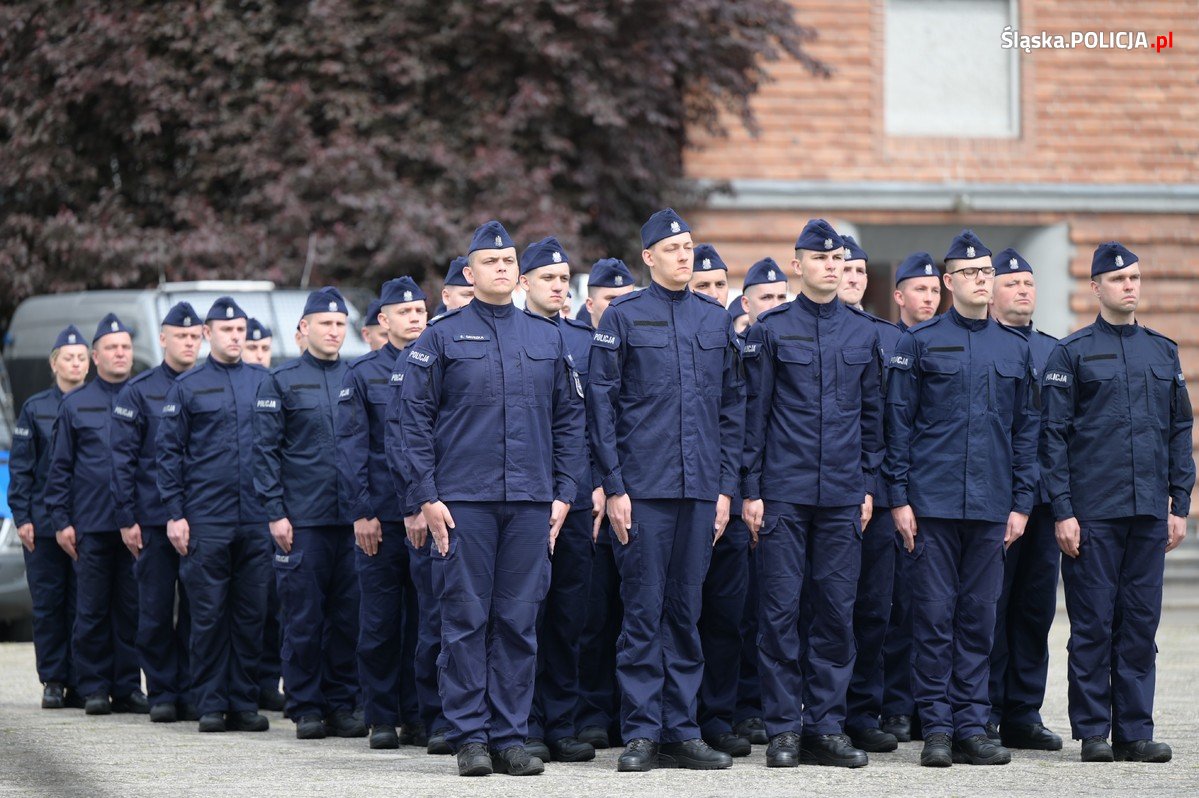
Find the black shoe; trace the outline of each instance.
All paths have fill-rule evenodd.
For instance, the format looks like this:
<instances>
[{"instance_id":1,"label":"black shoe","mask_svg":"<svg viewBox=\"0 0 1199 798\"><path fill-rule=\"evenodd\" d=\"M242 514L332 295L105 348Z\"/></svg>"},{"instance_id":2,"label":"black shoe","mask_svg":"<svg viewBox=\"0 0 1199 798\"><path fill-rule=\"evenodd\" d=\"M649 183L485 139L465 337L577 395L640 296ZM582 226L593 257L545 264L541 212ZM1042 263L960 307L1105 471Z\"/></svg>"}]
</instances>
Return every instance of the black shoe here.
<instances>
[{"instance_id":1,"label":"black shoe","mask_svg":"<svg viewBox=\"0 0 1199 798\"><path fill-rule=\"evenodd\" d=\"M227 728L224 714L219 712L205 714L199 718L198 727L198 731L202 733L221 733L225 732Z\"/></svg>"},{"instance_id":2,"label":"black shoe","mask_svg":"<svg viewBox=\"0 0 1199 798\"><path fill-rule=\"evenodd\" d=\"M598 750L610 748L609 737L606 730L595 726L583 728L579 733L577 738L580 742L590 744L593 748Z\"/></svg>"},{"instance_id":3,"label":"black shoe","mask_svg":"<svg viewBox=\"0 0 1199 798\"><path fill-rule=\"evenodd\" d=\"M194 704L183 702L176 703L177 718L181 721L196 721L200 718L197 708Z\"/></svg>"},{"instance_id":4,"label":"black shoe","mask_svg":"<svg viewBox=\"0 0 1199 798\"><path fill-rule=\"evenodd\" d=\"M41 702L41 709L60 709L65 707L65 691L62 684L55 682L49 682L44 685L43 696Z\"/></svg>"},{"instance_id":5,"label":"black shoe","mask_svg":"<svg viewBox=\"0 0 1199 798\"><path fill-rule=\"evenodd\" d=\"M732 764L732 757L727 753L715 750L700 738L685 741L662 744L659 747L657 766L665 768L679 768L697 770L712 770L729 768Z\"/></svg>"},{"instance_id":6,"label":"black shoe","mask_svg":"<svg viewBox=\"0 0 1199 798\"><path fill-rule=\"evenodd\" d=\"M286 700L284 695L276 689L260 691L258 698L258 704L260 711L264 711L283 712Z\"/></svg>"},{"instance_id":7,"label":"black shoe","mask_svg":"<svg viewBox=\"0 0 1199 798\"><path fill-rule=\"evenodd\" d=\"M226 722L228 731L253 732L264 732L270 729L269 719L255 711L239 711L228 713Z\"/></svg>"},{"instance_id":8,"label":"black shoe","mask_svg":"<svg viewBox=\"0 0 1199 798\"><path fill-rule=\"evenodd\" d=\"M733 733L750 741L751 745L766 745L770 743L770 739L767 735L763 719L759 717L754 717L742 721L734 726Z\"/></svg>"},{"instance_id":9,"label":"black shoe","mask_svg":"<svg viewBox=\"0 0 1199 798\"><path fill-rule=\"evenodd\" d=\"M793 732L784 732L771 739L766 750L766 761L767 767L791 768L798 767L800 752L800 735Z\"/></svg>"},{"instance_id":10,"label":"black shoe","mask_svg":"<svg viewBox=\"0 0 1199 798\"><path fill-rule=\"evenodd\" d=\"M1002 738L998 724L991 722L985 723L985 733L988 739L992 740L994 742L1000 742Z\"/></svg>"},{"instance_id":11,"label":"black shoe","mask_svg":"<svg viewBox=\"0 0 1199 798\"><path fill-rule=\"evenodd\" d=\"M714 736L707 736L703 739L708 745L717 751L726 753L733 757L745 757L751 753L752 747L748 738L742 737L731 732L727 732Z\"/></svg>"},{"instance_id":12,"label":"black shoe","mask_svg":"<svg viewBox=\"0 0 1199 798\"><path fill-rule=\"evenodd\" d=\"M1001 742L1005 747L1019 749L1053 751L1060 751L1063 746L1062 738L1040 723L1026 724L1016 724L1004 723L1001 728Z\"/></svg>"},{"instance_id":13,"label":"black shoe","mask_svg":"<svg viewBox=\"0 0 1199 798\"><path fill-rule=\"evenodd\" d=\"M398 749L401 743L400 736L394 726L382 725L375 725L370 728L369 739L369 749Z\"/></svg>"},{"instance_id":14,"label":"black shoe","mask_svg":"<svg viewBox=\"0 0 1199 798\"><path fill-rule=\"evenodd\" d=\"M920 765L924 767L950 767L953 763L952 743L950 735L942 733L934 733L926 736L920 758Z\"/></svg>"},{"instance_id":15,"label":"black shoe","mask_svg":"<svg viewBox=\"0 0 1199 798\"><path fill-rule=\"evenodd\" d=\"M471 777L492 775L493 770L492 759L484 745L480 743L467 743L457 753L457 759L459 775Z\"/></svg>"},{"instance_id":16,"label":"black shoe","mask_svg":"<svg viewBox=\"0 0 1199 798\"><path fill-rule=\"evenodd\" d=\"M98 693L87 697L85 705L85 713L88 715L109 715L112 711L112 707L108 694Z\"/></svg>"},{"instance_id":17,"label":"black shoe","mask_svg":"<svg viewBox=\"0 0 1199 798\"><path fill-rule=\"evenodd\" d=\"M1093 736L1084 739L1081 745L1081 754L1080 758L1082 762L1113 762L1115 758L1113 750L1104 736Z\"/></svg>"},{"instance_id":18,"label":"black shoe","mask_svg":"<svg viewBox=\"0 0 1199 798\"><path fill-rule=\"evenodd\" d=\"M801 736L800 763L806 765L818 765L851 768L865 767L868 763L867 753L854 747L847 736L843 734L827 734L825 735L805 735Z\"/></svg>"},{"instance_id":19,"label":"black shoe","mask_svg":"<svg viewBox=\"0 0 1199 798\"><path fill-rule=\"evenodd\" d=\"M1152 763L1160 763L1169 762L1172 757L1172 749L1167 743L1150 740L1140 740L1131 742L1119 742L1114 744L1114 756L1116 761L1122 761Z\"/></svg>"},{"instance_id":20,"label":"black shoe","mask_svg":"<svg viewBox=\"0 0 1199 798\"><path fill-rule=\"evenodd\" d=\"M401 744L419 747L426 747L429 741L429 737L423 724L418 722L413 724L403 724L400 734Z\"/></svg>"},{"instance_id":21,"label":"black shoe","mask_svg":"<svg viewBox=\"0 0 1199 798\"><path fill-rule=\"evenodd\" d=\"M295 722L296 726L296 738L310 740L325 739L327 735L326 724L322 718L314 716L306 716L297 719Z\"/></svg>"},{"instance_id":22,"label":"black shoe","mask_svg":"<svg viewBox=\"0 0 1199 798\"><path fill-rule=\"evenodd\" d=\"M65 691L64 704L65 708L80 709L85 708L86 702L85 698L79 694L77 690L68 687Z\"/></svg>"},{"instance_id":23,"label":"black shoe","mask_svg":"<svg viewBox=\"0 0 1199 798\"><path fill-rule=\"evenodd\" d=\"M548 742L548 747L554 761L566 763L573 763L591 761L596 757L595 748L589 744L584 743L573 737L566 737Z\"/></svg>"},{"instance_id":24,"label":"black shoe","mask_svg":"<svg viewBox=\"0 0 1199 798\"><path fill-rule=\"evenodd\" d=\"M151 707L149 713L149 718L152 723L175 723L178 719L177 709L174 703L160 703Z\"/></svg>"},{"instance_id":25,"label":"black shoe","mask_svg":"<svg viewBox=\"0 0 1199 798\"><path fill-rule=\"evenodd\" d=\"M911 720L910 716L904 715L897 715L884 718L880 725L881 730L886 733L893 735L898 742L909 742L912 740L911 733Z\"/></svg>"},{"instance_id":26,"label":"black shoe","mask_svg":"<svg viewBox=\"0 0 1199 798\"><path fill-rule=\"evenodd\" d=\"M429 755L450 755L454 754L454 750L447 740L445 731L435 731L429 738L427 743L426 750Z\"/></svg>"},{"instance_id":27,"label":"black shoe","mask_svg":"<svg viewBox=\"0 0 1199 798\"><path fill-rule=\"evenodd\" d=\"M891 752L896 750L898 746L898 741L896 737L878 728L868 728L850 733L850 738L855 747L864 751L875 753Z\"/></svg>"},{"instance_id":28,"label":"black shoe","mask_svg":"<svg viewBox=\"0 0 1199 798\"><path fill-rule=\"evenodd\" d=\"M368 731L363 721L347 710L339 710L333 712L326 720L327 731L336 737L347 738L367 737Z\"/></svg>"},{"instance_id":29,"label":"black shoe","mask_svg":"<svg viewBox=\"0 0 1199 798\"><path fill-rule=\"evenodd\" d=\"M990 739L984 734L977 734L970 737L953 741L952 752L953 762L957 764L967 764L984 766L989 765L1005 765L1010 763L1011 755L1008 749Z\"/></svg>"},{"instance_id":30,"label":"black shoe","mask_svg":"<svg viewBox=\"0 0 1199 798\"><path fill-rule=\"evenodd\" d=\"M540 759L543 763L550 760L551 752L545 741L539 738L531 738L526 740L523 747L530 756Z\"/></svg>"},{"instance_id":31,"label":"black shoe","mask_svg":"<svg viewBox=\"0 0 1199 798\"><path fill-rule=\"evenodd\" d=\"M149 714L149 704L145 695L140 690L136 690L127 695L119 698L114 698L111 703L112 712L116 714Z\"/></svg>"},{"instance_id":32,"label":"black shoe","mask_svg":"<svg viewBox=\"0 0 1199 798\"><path fill-rule=\"evenodd\" d=\"M617 762L617 771L622 772L646 772L656 768L658 759L658 744L646 738L636 738L629 741L624 750L619 756Z\"/></svg>"},{"instance_id":33,"label":"black shoe","mask_svg":"<svg viewBox=\"0 0 1199 798\"><path fill-rule=\"evenodd\" d=\"M514 745L491 754L491 763L494 772L515 776L529 776L542 774L545 768L543 760L536 756L531 756L524 746Z\"/></svg>"}]
</instances>

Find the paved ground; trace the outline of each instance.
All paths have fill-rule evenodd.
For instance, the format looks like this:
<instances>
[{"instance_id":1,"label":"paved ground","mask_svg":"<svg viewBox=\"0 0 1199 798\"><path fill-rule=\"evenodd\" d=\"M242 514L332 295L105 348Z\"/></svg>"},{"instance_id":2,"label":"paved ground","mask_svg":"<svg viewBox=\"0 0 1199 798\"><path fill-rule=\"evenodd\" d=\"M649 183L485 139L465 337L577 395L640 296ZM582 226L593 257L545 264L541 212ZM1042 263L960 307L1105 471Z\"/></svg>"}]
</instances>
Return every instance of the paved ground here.
<instances>
[{"instance_id":1,"label":"paved ground","mask_svg":"<svg viewBox=\"0 0 1199 798\"><path fill-rule=\"evenodd\" d=\"M1181 609L1168 612L1159 635L1157 737L1174 745L1175 761L1166 765L1083 765L1073 742L1058 754L1018 753L1012 765L1001 768L954 767L940 772L917 767L918 743L903 745L896 754L874 755L868 768L851 772L825 768L765 769L763 748L723 773L659 771L648 774L619 774L614 771L616 751L603 752L594 764L550 765L545 775L530 780L499 776L467 781L456 777L451 757L429 757L416 748L387 752L369 751L364 740L296 741L291 724L271 713L272 729L266 734L198 735L194 723L155 727L143 716L86 717L80 710L43 711L37 708L38 691L31 644L0 644L0 795L45 796L313 796L368 795L443 796L465 794L495 796L610 796L637 791L644 796L793 796L798 793L831 796L901 795L932 796L1137 794L1151 796L1199 796L1199 610ZM1067 626L1063 612L1053 633L1050 695L1046 707L1047 724L1066 733L1064 667Z\"/></svg>"}]
</instances>

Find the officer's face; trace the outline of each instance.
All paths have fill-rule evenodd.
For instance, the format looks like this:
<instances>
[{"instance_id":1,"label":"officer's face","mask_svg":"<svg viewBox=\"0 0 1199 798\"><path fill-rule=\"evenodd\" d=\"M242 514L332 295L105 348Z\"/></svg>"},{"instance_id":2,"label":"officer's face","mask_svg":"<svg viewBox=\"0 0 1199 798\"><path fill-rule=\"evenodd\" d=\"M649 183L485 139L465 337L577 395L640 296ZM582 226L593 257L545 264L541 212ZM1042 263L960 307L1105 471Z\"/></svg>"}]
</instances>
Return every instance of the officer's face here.
<instances>
[{"instance_id":1,"label":"officer's face","mask_svg":"<svg viewBox=\"0 0 1199 798\"><path fill-rule=\"evenodd\" d=\"M160 344L163 348L165 358L173 368L187 370L195 364L199 351L202 334L199 326L191 327L184 327L164 325L160 333Z\"/></svg>"},{"instance_id":2,"label":"officer's face","mask_svg":"<svg viewBox=\"0 0 1199 798\"><path fill-rule=\"evenodd\" d=\"M346 314L335 312L310 313L301 320L301 331L307 339L308 349L316 355L329 360L337 355L344 341L347 329Z\"/></svg>"},{"instance_id":3,"label":"officer's face","mask_svg":"<svg viewBox=\"0 0 1199 798\"><path fill-rule=\"evenodd\" d=\"M735 318L733 322L734 330L737 334L743 333L751 324L747 314L741 314Z\"/></svg>"},{"instance_id":4,"label":"officer's face","mask_svg":"<svg viewBox=\"0 0 1199 798\"><path fill-rule=\"evenodd\" d=\"M388 304L384 306L380 314L382 326L387 336L397 348L403 348L420 336L427 324L427 310L423 299L409 302Z\"/></svg>"},{"instance_id":5,"label":"officer's face","mask_svg":"<svg viewBox=\"0 0 1199 798\"><path fill-rule=\"evenodd\" d=\"M215 320L205 325L204 330L205 338L209 341L211 354L219 362L229 364L235 363L241 358L246 335L246 321L241 318L231 320Z\"/></svg>"},{"instance_id":6,"label":"officer's face","mask_svg":"<svg viewBox=\"0 0 1199 798\"><path fill-rule=\"evenodd\" d=\"M650 270L653 279L667 289L676 291L681 290L688 285L692 277L693 255L693 241L689 232L684 232L659 241L650 248L642 251L643 260Z\"/></svg>"},{"instance_id":7,"label":"officer's face","mask_svg":"<svg viewBox=\"0 0 1199 798\"><path fill-rule=\"evenodd\" d=\"M569 263L560 263L537 268L520 278L520 284L526 295L526 303L530 311L547 316L560 312L568 301L570 273Z\"/></svg>"},{"instance_id":8,"label":"officer's face","mask_svg":"<svg viewBox=\"0 0 1199 798\"><path fill-rule=\"evenodd\" d=\"M844 264L844 249L837 249L829 251L796 250L796 257L792 262L792 268L800 279L802 293L812 298L822 298L831 296L837 292L841 281Z\"/></svg>"},{"instance_id":9,"label":"officer's face","mask_svg":"<svg viewBox=\"0 0 1199 798\"><path fill-rule=\"evenodd\" d=\"M130 334L125 332L107 334L96 342L93 348L93 359L97 368L97 372L100 377L109 381L121 381L128 377L132 368L132 343Z\"/></svg>"},{"instance_id":10,"label":"officer's face","mask_svg":"<svg viewBox=\"0 0 1199 798\"><path fill-rule=\"evenodd\" d=\"M894 299L901 312L901 318L909 326L929 320L935 315L940 304L941 294L940 278L936 276L908 278L898 285L894 293Z\"/></svg>"},{"instance_id":11,"label":"officer's face","mask_svg":"<svg viewBox=\"0 0 1199 798\"><path fill-rule=\"evenodd\" d=\"M762 283L748 287L742 295L741 302L747 313L746 327L756 322L760 314L780 305L787 301L787 283L782 281L771 283Z\"/></svg>"},{"instance_id":12,"label":"officer's face","mask_svg":"<svg viewBox=\"0 0 1199 798\"><path fill-rule=\"evenodd\" d=\"M995 276L991 304L992 315L1001 322L1009 325L1022 326L1028 324L1032 317L1035 308L1036 290L1034 276L1027 272Z\"/></svg>"},{"instance_id":13,"label":"officer's face","mask_svg":"<svg viewBox=\"0 0 1199 798\"><path fill-rule=\"evenodd\" d=\"M297 330L294 336L295 342L297 347L301 353L307 351L308 347L308 340L305 334L298 329Z\"/></svg>"},{"instance_id":14,"label":"officer's face","mask_svg":"<svg viewBox=\"0 0 1199 798\"><path fill-rule=\"evenodd\" d=\"M470 303L474 296L474 288L471 286L445 286L442 290L442 301L447 310L454 310L465 306Z\"/></svg>"},{"instance_id":15,"label":"officer's face","mask_svg":"<svg viewBox=\"0 0 1199 798\"><path fill-rule=\"evenodd\" d=\"M589 294L585 304L591 317L593 326L597 326L605 310L615 298L630 293L636 289L633 285L608 288L601 287L589 289Z\"/></svg>"},{"instance_id":16,"label":"officer's face","mask_svg":"<svg viewBox=\"0 0 1199 798\"><path fill-rule=\"evenodd\" d=\"M464 270L464 274L474 287L475 295L494 304L507 302L516 288L519 269L515 247L505 249L489 250L479 250L469 255L469 264Z\"/></svg>"},{"instance_id":17,"label":"officer's face","mask_svg":"<svg viewBox=\"0 0 1199 798\"><path fill-rule=\"evenodd\" d=\"M376 324L375 325L365 326L361 329L361 334L364 340L369 346L371 351L375 351L381 348L387 342L387 333L380 325Z\"/></svg>"},{"instance_id":18,"label":"officer's face","mask_svg":"<svg viewBox=\"0 0 1199 798\"><path fill-rule=\"evenodd\" d=\"M62 345L58 350L56 355L51 359L51 367L55 376L65 382L79 384L85 379L89 368L88 347L83 344Z\"/></svg>"},{"instance_id":19,"label":"officer's face","mask_svg":"<svg viewBox=\"0 0 1199 798\"><path fill-rule=\"evenodd\" d=\"M990 302L994 280L994 268L990 256L971 259L954 259L946 263L946 272L943 278L946 286L952 294L955 304L972 308L984 307ZM990 275L983 272L990 269Z\"/></svg>"},{"instance_id":20,"label":"officer's face","mask_svg":"<svg viewBox=\"0 0 1199 798\"><path fill-rule=\"evenodd\" d=\"M271 363L272 342L272 338L263 338L265 339L253 340L247 339L243 347L242 358L244 362L263 366L269 368Z\"/></svg>"},{"instance_id":21,"label":"officer's face","mask_svg":"<svg viewBox=\"0 0 1199 798\"><path fill-rule=\"evenodd\" d=\"M715 299L723 306L727 306L729 289L728 285L727 272L721 268L708 271L694 272L689 284L692 291L704 294Z\"/></svg>"},{"instance_id":22,"label":"officer's face","mask_svg":"<svg viewBox=\"0 0 1199 798\"><path fill-rule=\"evenodd\" d=\"M1092 288L1099 300L1102 308L1121 313L1132 313L1138 308L1141 279L1139 263L1121 269L1103 274L1091 282Z\"/></svg>"},{"instance_id":23,"label":"officer's face","mask_svg":"<svg viewBox=\"0 0 1199 798\"><path fill-rule=\"evenodd\" d=\"M867 270L867 264L865 260L843 261L842 281L838 293L839 298L848 305L860 305L868 283Z\"/></svg>"}]
</instances>

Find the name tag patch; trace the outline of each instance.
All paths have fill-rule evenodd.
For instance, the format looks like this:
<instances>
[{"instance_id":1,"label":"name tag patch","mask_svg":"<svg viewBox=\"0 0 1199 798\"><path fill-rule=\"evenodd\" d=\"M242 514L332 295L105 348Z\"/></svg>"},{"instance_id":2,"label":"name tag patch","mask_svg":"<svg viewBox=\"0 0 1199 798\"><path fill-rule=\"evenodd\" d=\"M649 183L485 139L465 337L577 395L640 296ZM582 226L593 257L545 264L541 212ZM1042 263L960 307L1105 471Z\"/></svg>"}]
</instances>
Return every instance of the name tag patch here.
<instances>
[{"instance_id":1,"label":"name tag patch","mask_svg":"<svg viewBox=\"0 0 1199 798\"><path fill-rule=\"evenodd\" d=\"M123 418L133 420L136 415L134 411L125 407L117 405L119 406L114 406L114 415Z\"/></svg>"},{"instance_id":2,"label":"name tag patch","mask_svg":"<svg viewBox=\"0 0 1199 798\"><path fill-rule=\"evenodd\" d=\"M260 399L256 401L256 409L263 410L278 410L279 404L278 399Z\"/></svg>"},{"instance_id":3,"label":"name tag patch","mask_svg":"<svg viewBox=\"0 0 1199 798\"><path fill-rule=\"evenodd\" d=\"M490 341L491 337L487 335L477 334L467 334L463 333L454 335L453 340L457 342L461 341L480 342Z\"/></svg>"}]
</instances>

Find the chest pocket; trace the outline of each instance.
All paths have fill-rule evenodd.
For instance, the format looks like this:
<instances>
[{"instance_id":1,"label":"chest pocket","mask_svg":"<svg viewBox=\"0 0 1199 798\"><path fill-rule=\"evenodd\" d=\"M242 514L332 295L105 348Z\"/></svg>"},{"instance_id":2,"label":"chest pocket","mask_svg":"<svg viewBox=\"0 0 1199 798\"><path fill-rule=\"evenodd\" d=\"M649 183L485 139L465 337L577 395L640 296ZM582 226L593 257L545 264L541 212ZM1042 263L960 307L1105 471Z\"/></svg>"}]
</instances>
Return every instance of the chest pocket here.
<instances>
[{"instance_id":1,"label":"chest pocket","mask_svg":"<svg viewBox=\"0 0 1199 798\"><path fill-rule=\"evenodd\" d=\"M818 362L816 360L814 350L794 345L780 344L776 352L778 367L775 371L776 399L781 403L794 406L810 406L818 403L821 388Z\"/></svg>"},{"instance_id":2,"label":"chest pocket","mask_svg":"<svg viewBox=\"0 0 1199 798\"><path fill-rule=\"evenodd\" d=\"M1013 361L995 361L991 377L990 394L991 409L995 411L1003 418L1010 421L1015 409L1015 399L1019 381L1025 370L1023 364Z\"/></svg>"},{"instance_id":3,"label":"chest pocket","mask_svg":"<svg viewBox=\"0 0 1199 798\"><path fill-rule=\"evenodd\" d=\"M487 357L487 344L483 342L446 342L445 347L445 360L443 382L443 389L445 393L459 401L466 400L472 404L492 404L498 399L493 394L491 359Z\"/></svg>"},{"instance_id":4,"label":"chest pocket","mask_svg":"<svg viewBox=\"0 0 1199 798\"><path fill-rule=\"evenodd\" d=\"M1123 417L1127 416L1128 402L1127 392L1123 390L1124 380L1120 378L1120 362L1116 359L1098 359L1089 361L1084 358L1078 363L1077 374L1077 394L1081 412L1087 415L1096 417L1113 415Z\"/></svg>"},{"instance_id":5,"label":"chest pocket","mask_svg":"<svg viewBox=\"0 0 1199 798\"><path fill-rule=\"evenodd\" d=\"M921 404L928 407L944 408L948 411L960 407L963 392L961 382L962 362L949 358L932 356L922 358L920 362L922 377L922 389Z\"/></svg>"},{"instance_id":6,"label":"chest pocket","mask_svg":"<svg viewBox=\"0 0 1199 798\"><path fill-rule=\"evenodd\" d=\"M677 368L674 362L673 349L669 346L670 336L666 329L656 330L632 328L628 334L624 380L630 394L634 396L645 396L669 393L672 379L677 383Z\"/></svg>"},{"instance_id":7,"label":"chest pocket","mask_svg":"<svg viewBox=\"0 0 1199 798\"><path fill-rule=\"evenodd\" d=\"M855 347L842 350L838 363L837 395L839 406L845 409L852 409L861 405L861 381L866 369L871 367L873 360L873 350L869 347Z\"/></svg>"},{"instance_id":8,"label":"chest pocket","mask_svg":"<svg viewBox=\"0 0 1199 798\"><path fill-rule=\"evenodd\" d=\"M523 351L522 368L524 373L526 396L532 404L539 406L548 406L551 400L555 379L555 370L557 366L558 352L551 344L539 343L537 344L526 344Z\"/></svg>"},{"instance_id":9,"label":"chest pocket","mask_svg":"<svg viewBox=\"0 0 1199 798\"><path fill-rule=\"evenodd\" d=\"M710 330L697 333L695 337L694 350L694 366L696 383L701 395L718 397L722 394L724 363L726 350L729 344L729 336L726 330Z\"/></svg>"},{"instance_id":10,"label":"chest pocket","mask_svg":"<svg viewBox=\"0 0 1199 798\"><path fill-rule=\"evenodd\" d=\"M1172 391L1177 374L1175 367L1171 364L1152 364L1147 372L1146 379L1148 386L1148 398L1150 418L1155 420L1160 429L1167 429L1170 423Z\"/></svg>"}]
</instances>

